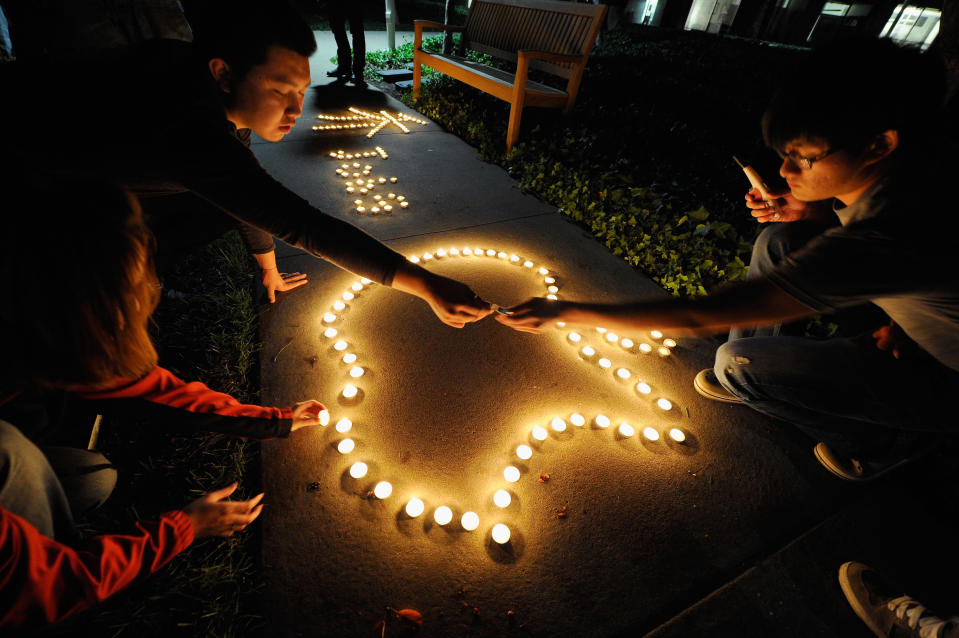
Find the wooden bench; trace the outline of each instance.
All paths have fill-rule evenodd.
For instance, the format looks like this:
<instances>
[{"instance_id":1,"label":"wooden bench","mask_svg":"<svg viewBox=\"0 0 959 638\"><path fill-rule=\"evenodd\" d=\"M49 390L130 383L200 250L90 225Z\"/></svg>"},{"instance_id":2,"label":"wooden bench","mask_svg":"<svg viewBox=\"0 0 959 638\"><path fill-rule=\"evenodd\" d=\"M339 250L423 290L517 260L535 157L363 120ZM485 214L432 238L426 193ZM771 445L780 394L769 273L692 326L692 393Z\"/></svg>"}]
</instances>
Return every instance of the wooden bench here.
<instances>
[{"instance_id":1,"label":"wooden bench","mask_svg":"<svg viewBox=\"0 0 959 638\"><path fill-rule=\"evenodd\" d=\"M421 65L428 66L511 104L506 144L507 154L518 139L523 108L527 106L555 108L567 113L575 103L584 69L594 45L607 9L606 5L591 5L555 0L473 0L464 28L415 19L413 97L419 98L421 79ZM462 33L460 46L501 59L517 63L515 74L471 61L464 57L427 52L422 49L423 29L430 29ZM566 91L526 79L530 67L567 80Z\"/></svg>"}]
</instances>

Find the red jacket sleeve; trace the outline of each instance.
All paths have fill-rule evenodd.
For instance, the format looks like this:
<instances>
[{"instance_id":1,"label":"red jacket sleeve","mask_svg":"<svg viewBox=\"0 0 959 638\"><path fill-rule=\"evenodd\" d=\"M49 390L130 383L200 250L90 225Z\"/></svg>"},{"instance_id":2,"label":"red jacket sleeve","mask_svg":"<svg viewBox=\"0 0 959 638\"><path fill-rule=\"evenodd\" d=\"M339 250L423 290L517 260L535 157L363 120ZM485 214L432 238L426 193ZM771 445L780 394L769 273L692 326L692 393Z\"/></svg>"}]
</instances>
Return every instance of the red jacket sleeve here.
<instances>
[{"instance_id":1,"label":"red jacket sleeve","mask_svg":"<svg viewBox=\"0 0 959 638\"><path fill-rule=\"evenodd\" d=\"M292 409L243 404L227 394L216 392L199 382L184 382L164 368L156 367L143 378L133 381L119 379L111 388L94 390L74 389L75 393L85 400L96 403L97 410L105 413L122 412L157 421L172 429L191 431L214 431L239 436L260 439L289 436L292 425Z\"/></svg>"},{"instance_id":2,"label":"red jacket sleeve","mask_svg":"<svg viewBox=\"0 0 959 638\"><path fill-rule=\"evenodd\" d=\"M189 518L181 510L164 513L157 522L139 522L135 533L95 536L85 543L82 549L74 549L43 535L26 520L0 507L0 629L56 622L98 603L130 584L138 576L152 574L192 543L195 534Z\"/></svg>"}]
</instances>

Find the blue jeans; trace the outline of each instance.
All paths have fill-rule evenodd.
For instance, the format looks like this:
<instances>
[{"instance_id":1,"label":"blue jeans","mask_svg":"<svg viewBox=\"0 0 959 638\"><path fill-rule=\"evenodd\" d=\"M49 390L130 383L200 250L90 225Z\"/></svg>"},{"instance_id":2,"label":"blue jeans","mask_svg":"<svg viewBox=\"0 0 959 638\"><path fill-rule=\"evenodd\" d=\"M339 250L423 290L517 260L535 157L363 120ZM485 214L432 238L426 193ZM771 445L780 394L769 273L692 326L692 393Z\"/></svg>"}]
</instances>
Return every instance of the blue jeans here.
<instances>
[{"instance_id":1,"label":"blue jeans","mask_svg":"<svg viewBox=\"0 0 959 638\"><path fill-rule=\"evenodd\" d=\"M905 451L922 437L917 433L955 431L959 428L946 406L948 400L959 395L959 373L923 353L910 359L901 360L877 348L871 334L822 341L797 337L780 337L780 325L731 330L728 342L718 349L713 370L721 384L755 410L793 424L816 440L825 442L839 454L854 457L880 457ZM756 241L750 264L750 278L760 276L824 229L820 226L794 222L768 225Z\"/></svg>"},{"instance_id":2,"label":"blue jeans","mask_svg":"<svg viewBox=\"0 0 959 638\"><path fill-rule=\"evenodd\" d=\"M86 450L63 447L49 447L42 451L11 424L0 420L0 506L28 521L44 535L62 542L77 540L74 519L102 505L110 495L116 483L116 470L102 454Z\"/></svg>"}]
</instances>

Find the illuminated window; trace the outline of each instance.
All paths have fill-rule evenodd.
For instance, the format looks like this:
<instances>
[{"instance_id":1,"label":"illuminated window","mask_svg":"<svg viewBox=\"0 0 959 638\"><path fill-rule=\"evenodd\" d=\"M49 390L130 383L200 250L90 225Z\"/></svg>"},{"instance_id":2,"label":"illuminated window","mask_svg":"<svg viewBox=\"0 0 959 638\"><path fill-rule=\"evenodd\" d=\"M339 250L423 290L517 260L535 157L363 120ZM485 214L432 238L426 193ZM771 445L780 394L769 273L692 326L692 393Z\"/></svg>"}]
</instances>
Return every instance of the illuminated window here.
<instances>
[{"instance_id":1,"label":"illuminated window","mask_svg":"<svg viewBox=\"0 0 959 638\"><path fill-rule=\"evenodd\" d=\"M895 8L882 31L879 37L887 37L899 44L918 45L922 50L926 50L938 36L941 13L939 9L900 4Z\"/></svg>"},{"instance_id":2,"label":"illuminated window","mask_svg":"<svg viewBox=\"0 0 959 638\"><path fill-rule=\"evenodd\" d=\"M694 0L687 18L684 28L688 30L697 30L715 33L728 30L734 19L740 5L740 0Z\"/></svg>"}]
</instances>

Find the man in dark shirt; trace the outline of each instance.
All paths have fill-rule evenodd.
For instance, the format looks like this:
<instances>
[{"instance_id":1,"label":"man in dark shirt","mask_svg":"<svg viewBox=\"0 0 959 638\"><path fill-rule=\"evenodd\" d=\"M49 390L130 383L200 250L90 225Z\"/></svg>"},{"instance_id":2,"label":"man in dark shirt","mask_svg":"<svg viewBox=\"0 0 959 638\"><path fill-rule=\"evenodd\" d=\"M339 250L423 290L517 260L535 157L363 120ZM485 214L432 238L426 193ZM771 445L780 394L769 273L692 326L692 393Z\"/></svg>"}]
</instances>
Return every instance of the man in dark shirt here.
<instances>
[{"instance_id":1,"label":"man in dark shirt","mask_svg":"<svg viewBox=\"0 0 959 638\"><path fill-rule=\"evenodd\" d=\"M634 331L711 332L732 328L729 341L718 349L713 369L700 372L694 384L699 393L717 401L740 403L794 425L816 439L815 456L827 470L846 480L871 480L912 459L936 440L929 433L959 430L948 398L959 393L959 288L953 259L959 250L959 222L948 186L955 155L934 125L941 97L942 74L917 53L899 48L887 40L840 43L814 54L803 67L787 75L787 86L773 99L763 119L764 138L782 159L780 172L790 189L772 196L781 198L781 211L751 190L746 202L756 220L767 225L755 242L748 280L703 298L609 304L532 300L495 319L519 330L535 332L558 321ZM778 325L817 313L869 302L881 308L894 323L856 337L822 341L781 335Z\"/></svg>"},{"instance_id":2,"label":"man in dark shirt","mask_svg":"<svg viewBox=\"0 0 959 638\"><path fill-rule=\"evenodd\" d=\"M209 226L208 221L225 214L242 223L242 231L262 271L262 279L272 302L276 290L286 290L306 282L303 278L287 281L277 272L272 237L278 238L354 273L424 299L442 321L457 328L488 315L491 309L465 285L422 269L352 225L322 213L271 177L259 164L249 148L250 130L269 141L282 140L300 116L306 89L310 83L308 59L317 46L308 25L286 4L248 1L220 3L195 24L196 44L174 41L150 41L132 49L110 51L68 61L34 60L6 65L0 72L6 96L0 105L0 128L11 155L42 164L48 171L113 180L138 193L150 218L157 219L158 249L162 261L166 243ZM174 214L173 207L187 212L187 219L172 225L159 218ZM48 92L54 77L62 103L53 103ZM156 203L176 200L176 207ZM150 197L173 195L173 200Z\"/></svg>"}]
</instances>

